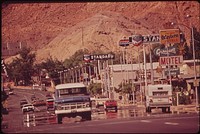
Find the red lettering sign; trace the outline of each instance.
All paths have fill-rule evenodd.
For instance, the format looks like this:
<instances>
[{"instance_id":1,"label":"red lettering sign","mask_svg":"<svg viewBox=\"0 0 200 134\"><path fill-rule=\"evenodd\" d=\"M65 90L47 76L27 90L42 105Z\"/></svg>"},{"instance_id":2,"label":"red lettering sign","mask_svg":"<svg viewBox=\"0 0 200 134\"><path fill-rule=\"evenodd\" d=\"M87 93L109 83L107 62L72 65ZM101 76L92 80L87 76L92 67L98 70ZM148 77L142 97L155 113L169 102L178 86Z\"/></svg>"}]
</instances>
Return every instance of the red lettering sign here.
<instances>
[{"instance_id":1,"label":"red lettering sign","mask_svg":"<svg viewBox=\"0 0 200 134\"><path fill-rule=\"evenodd\" d=\"M159 62L159 63L161 66L172 65L177 65L182 63L183 61L183 56L169 56L165 57L160 57Z\"/></svg>"}]
</instances>

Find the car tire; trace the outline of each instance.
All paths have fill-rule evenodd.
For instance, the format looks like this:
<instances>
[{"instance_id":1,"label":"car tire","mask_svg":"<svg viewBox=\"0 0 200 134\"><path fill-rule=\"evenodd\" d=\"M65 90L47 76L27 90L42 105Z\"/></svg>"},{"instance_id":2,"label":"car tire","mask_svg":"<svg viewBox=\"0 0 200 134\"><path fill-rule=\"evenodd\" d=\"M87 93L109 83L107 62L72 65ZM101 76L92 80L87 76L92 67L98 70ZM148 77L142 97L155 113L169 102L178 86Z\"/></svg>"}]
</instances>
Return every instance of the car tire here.
<instances>
[{"instance_id":1,"label":"car tire","mask_svg":"<svg viewBox=\"0 0 200 134\"><path fill-rule=\"evenodd\" d=\"M167 109L165 106L163 109L162 107L162 112L165 113L166 113L166 109Z\"/></svg>"},{"instance_id":2,"label":"car tire","mask_svg":"<svg viewBox=\"0 0 200 134\"><path fill-rule=\"evenodd\" d=\"M119 111L118 110L117 105L115 108L115 112Z\"/></svg>"},{"instance_id":3,"label":"car tire","mask_svg":"<svg viewBox=\"0 0 200 134\"><path fill-rule=\"evenodd\" d=\"M62 115L57 115L57 122L58 124L62 124Z\"/></svg>"},{"instance_id":4,"label":"car tire","mask_svg":"<svg viewBox=\"0 0 200 134\"><path fill-rule=\"evenodd\" d=\"M146 110L146 112L151 113L151 107L147 107Z\"/></svg>"},{"instance_id":5,"label":"car tire","mask_svg":"<svg viewBox=\"0 0 200 134\"><path fill-rule=\"evenodd\" d=\"M87 112L86 112L82 114L82 119L87 120L91 120L92 119L91 115L91 111Z\"/></svg>"}]
</instances>

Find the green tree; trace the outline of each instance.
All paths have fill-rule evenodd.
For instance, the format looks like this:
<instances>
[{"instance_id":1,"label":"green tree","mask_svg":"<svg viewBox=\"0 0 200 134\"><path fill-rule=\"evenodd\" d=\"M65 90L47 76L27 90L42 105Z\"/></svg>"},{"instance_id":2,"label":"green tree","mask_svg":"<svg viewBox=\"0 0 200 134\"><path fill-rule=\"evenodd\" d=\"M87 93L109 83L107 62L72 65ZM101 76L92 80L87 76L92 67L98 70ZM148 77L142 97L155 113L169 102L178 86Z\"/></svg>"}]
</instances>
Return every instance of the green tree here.
<instances>
[{"instance_id":1,"label":"green tree","mask_svg":"<svg viewBox=\"0 0 200 134\"><path fill-rule=\"evenodd\" d=\"M90 93L93 95L95 95L100 94L98 95L102 94L102 92L101 83L91 83L88 87L89 94Z\"/></svg>"},{"instance_id":2,"label":"green tree","mask_svg":"<svg viewBox=\"0 0 200 134\"><path fill-rule=\"evenodd\" d=\"M84 54L88 54L90 52L86 49L83 50L83 49L76 51L74 54L67 59L66 60L65 59L63 63L66 68L71 68L77 66L78 66L83 63L83 58Z\"/></svg>"},{"instance_id":3,"label":"green tree","mask_svg":"<svg viewBox=\"0 0 200 134\"><path fill-rule=\"evenodd\" d=\"M19 81L22 80L24 84L25 85L29 85L31 81L31 77L34 71L33 66L33 65L35 61L35 55L36 57L35 53L31 53L31 49L26 47L24 47L19 53L19 58L15 58L8 66L8 70L10 78L15 81L15 84L18 84Z\"/></svg>"},{"instance_id":4,"label":"green tree","mask_svg":"<svg viewBox=\"0 0 200 134\"><path fill-rule=\"evenodd\" d=\"M131 82L125 83L123 82L119 84L117 89L115 89L116 92L124 94L132 93L132 90L133 86Z\"/></svg>"},{"instance_id":5,"label":"green tree","mask_svg":"<svg viewBox=\"0 0 200 134\"><path fill-rule=\"evenodd\" d=\"M36 72L37 71L41 77L45 77L48 72L49 77L55 80L60 78L59 77L58 71L63 71L65 68L62 62L56 59L55 60L51 57L47 59L46 60L46 61L41 62L43 63L36 64L34 67Z\"/></svg>"}]
</instances>

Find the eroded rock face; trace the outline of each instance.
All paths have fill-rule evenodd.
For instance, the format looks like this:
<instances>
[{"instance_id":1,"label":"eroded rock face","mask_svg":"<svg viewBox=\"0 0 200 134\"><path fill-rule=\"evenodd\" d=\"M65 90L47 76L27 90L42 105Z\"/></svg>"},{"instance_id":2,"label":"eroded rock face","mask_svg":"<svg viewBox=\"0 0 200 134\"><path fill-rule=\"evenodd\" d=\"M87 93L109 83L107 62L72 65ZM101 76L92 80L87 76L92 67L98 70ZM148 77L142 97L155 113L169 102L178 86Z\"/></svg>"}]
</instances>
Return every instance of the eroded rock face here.
<instances>
[{"instance_id":1,"label":"eroded rock face","mask_svg":"<svg viewBox=\"0 0 200 134\"><path fill-rule=\"evenodd\" d=\"M185 32L187 40L190 38L190 30L180 26L169 27L168 22L171 21L189 26L193 25L197 27L199 24L199 19L196 18L199 16L199 3L195 1L181 1L177 2L102 2L76 3L37 3L3 4L2 9L2 42L5 46L8 43L13 43L26 42L27 46L33 48L37 53L37 60L41 61L50 56L59 60L63 60L74 54L77 50L87 48L94 51L98 49L105 51L119 51L118 41L125 36L129 36L136 33L144 34L159 33L159 30L166 28L179 28ZM190 18L185 17L187 14L191 14Z\"/></svg>"}]
</instances>

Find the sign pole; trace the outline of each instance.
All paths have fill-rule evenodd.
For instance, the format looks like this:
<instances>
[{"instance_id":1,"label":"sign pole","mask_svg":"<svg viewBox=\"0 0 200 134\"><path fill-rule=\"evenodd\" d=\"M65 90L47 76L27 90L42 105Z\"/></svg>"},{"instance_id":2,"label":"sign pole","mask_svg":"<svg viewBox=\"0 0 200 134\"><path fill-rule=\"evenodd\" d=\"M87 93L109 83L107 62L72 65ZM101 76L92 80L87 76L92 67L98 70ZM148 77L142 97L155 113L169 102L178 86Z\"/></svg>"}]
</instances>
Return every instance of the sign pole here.
<instances>
[{"instance_id":1,"label":"sign pole","mask_svg":"<svg viewBox=\"0 0 200 134\"><path fill-rule=\"evenodd\" d=\"M168 44L169 46L168 42L167 44L166 48L167 46L167 50L168 64L168 71L169 75L168 73L170 81L170 85L172 85L171 72L170 68L171 70L170 64L169 53Z\"/></svg>"},{"instance_id":2,"label":"sign pole","mask_svg":"<svg viewBox=\"0 0 200 134\"><path fill-rule=\"evenodd\" d=\"M195 55L195 51L194 40L194 29L192 26L191 30L192 34L191 32L192 36L192 45L193 53L194 67L194 77L195 83L197 80L196 66L195 57L196 59ZM198 102L198 90L197 85L195 85L195 89L196 99L196 111L198 106L199 105Z\"/></svg>"},{"instance_id":3,"label":"sign pole","mask_svg":"<svg viewBox=\"0 0 200 134\"><path fill-rule=\"evenodd\" d=\"M144 65L145 77L145 81L144 92L144 96L145 96L147 88L147 76L146 63L146 54L144 44L142 44L143 46L143 51L144 61Z\"/></svg>"},{"instance_id":4,"label":"sign pole","mask_svg":"<svg viewBox=\"0 0 200 134\"><path fill-rule=\"evenodd\" d=\"M153 86L154 82L154 75L153 68L152 55L151 49L152 50L151 46L152 48L151 43L149 43L150 51L150 57L151 71L151 83Z\"/></svg>"}]
</instances>

